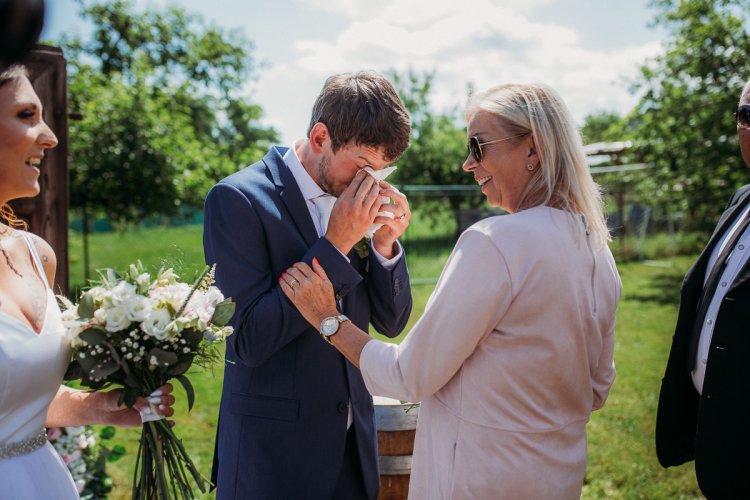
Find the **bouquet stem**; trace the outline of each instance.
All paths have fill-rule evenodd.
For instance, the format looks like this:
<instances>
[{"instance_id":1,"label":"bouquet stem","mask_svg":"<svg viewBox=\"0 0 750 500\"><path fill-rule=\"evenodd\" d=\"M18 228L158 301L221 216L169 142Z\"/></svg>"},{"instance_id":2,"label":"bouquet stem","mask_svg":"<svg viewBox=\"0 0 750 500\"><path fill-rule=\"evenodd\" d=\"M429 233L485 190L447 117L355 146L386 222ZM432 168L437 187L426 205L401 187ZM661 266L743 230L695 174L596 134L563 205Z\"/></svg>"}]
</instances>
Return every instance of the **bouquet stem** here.
<instances>
[{"instance_id":1,"label":"bouquet stem","mask_svg":"<svg viewBox=\"0 0 750 500\"><path fill-rule=\"evenodd\" d=\"M135 470L131 500L168 500L172 499L187 500L195 497L191 484L186 473L186 468L201 491L205 494L207 481L200 473L186 451L181 441L176 436L165 420L144 423L141 436Z\"/></svg>"}]
</instances>

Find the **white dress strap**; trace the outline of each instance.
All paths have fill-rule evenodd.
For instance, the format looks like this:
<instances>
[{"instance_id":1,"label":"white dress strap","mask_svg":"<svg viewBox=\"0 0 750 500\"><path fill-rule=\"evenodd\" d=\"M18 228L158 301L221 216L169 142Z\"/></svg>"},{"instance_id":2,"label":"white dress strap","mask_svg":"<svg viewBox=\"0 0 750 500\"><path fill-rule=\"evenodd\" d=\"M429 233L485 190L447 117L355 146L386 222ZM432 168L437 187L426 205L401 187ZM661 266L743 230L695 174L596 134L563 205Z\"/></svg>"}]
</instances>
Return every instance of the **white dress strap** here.
<instances>
[{"instance_id":1,"label":"white dress strap","mask_svg":"<svg viewBox=\"0 0 750 500\"><path fill-rule=\"evenodd\" d=\"M31 254L33 263L47 288L51 288L47 278L46 273L42 264L39 256L31 238L28 233L24 231L19 231L25 240Z\"/></svg>"}]
</instances>

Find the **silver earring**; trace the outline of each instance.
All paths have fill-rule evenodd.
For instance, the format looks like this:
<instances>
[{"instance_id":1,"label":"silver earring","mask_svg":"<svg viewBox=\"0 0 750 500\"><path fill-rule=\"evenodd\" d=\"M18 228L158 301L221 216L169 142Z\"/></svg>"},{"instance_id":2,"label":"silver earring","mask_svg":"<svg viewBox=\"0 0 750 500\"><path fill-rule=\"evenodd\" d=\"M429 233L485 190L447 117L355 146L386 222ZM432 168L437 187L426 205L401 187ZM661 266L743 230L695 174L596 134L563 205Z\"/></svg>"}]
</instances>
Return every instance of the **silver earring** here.
<instances>
[{"instance_id":1,"label":"silver earring","mask_svg":"<svg viewBox=\"0 0 750 500\"><path fill-rule=\"evenodd\" d=\"M534 165L532 163L528 163L526 166L527 170L529 171L533 171L534 169Z\"/></svg>"}]
</instances>

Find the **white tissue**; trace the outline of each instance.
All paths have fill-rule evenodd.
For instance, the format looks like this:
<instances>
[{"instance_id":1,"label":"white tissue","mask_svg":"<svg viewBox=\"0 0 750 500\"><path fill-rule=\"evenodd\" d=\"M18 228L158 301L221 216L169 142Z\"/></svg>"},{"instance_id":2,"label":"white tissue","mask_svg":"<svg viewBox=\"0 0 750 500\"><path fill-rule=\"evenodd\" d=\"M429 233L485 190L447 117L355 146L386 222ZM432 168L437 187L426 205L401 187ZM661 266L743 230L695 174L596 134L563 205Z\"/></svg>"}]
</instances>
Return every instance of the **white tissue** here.
<instances>
[{"instance_id":1,"label":"white tissue","mask_svg":"<svg viewBox=\"0 0 750 500\"><path fill-rule=\"evenodd\" d=\"M369 166L364 168L367 173L379 181L384 180L393 172L398 168L396 166L392 166L376 171ZM365 236L367 238L371 238L376 231L382 227L382 224L372 224ZM390 212L378 212L378 216L394 218L394 214ZM385 204L390 203L391 199L387 197L381 197L381 203Z\"/></svg>"}]
</instances>

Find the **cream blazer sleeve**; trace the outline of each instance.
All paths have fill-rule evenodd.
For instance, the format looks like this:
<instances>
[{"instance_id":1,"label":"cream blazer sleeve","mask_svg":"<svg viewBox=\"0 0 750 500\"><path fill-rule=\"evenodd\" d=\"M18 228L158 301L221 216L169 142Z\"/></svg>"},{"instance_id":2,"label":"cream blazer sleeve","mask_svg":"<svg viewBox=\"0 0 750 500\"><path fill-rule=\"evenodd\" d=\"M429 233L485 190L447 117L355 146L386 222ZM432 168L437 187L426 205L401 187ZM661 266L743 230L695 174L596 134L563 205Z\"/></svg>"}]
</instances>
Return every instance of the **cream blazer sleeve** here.
<instances>
[{"instance_id":1,"label":"cream blazer sleeve","mask_svg":"<svg viewBox=\"0 0 750 500\"><path fill-rule=\"evenodd\" d=\"M510 306L513 296L513 289L506 263L501 253L486 234L470 229L462 235L451 254L421 317L400 345L374 341L367 343L361 355L360 366L366 385L371 394L385 396L405 401L418 402L437 392L457 373L466 359L470 357L476 348L493 330Z\"/></svg>"}]
</instances>

